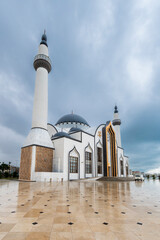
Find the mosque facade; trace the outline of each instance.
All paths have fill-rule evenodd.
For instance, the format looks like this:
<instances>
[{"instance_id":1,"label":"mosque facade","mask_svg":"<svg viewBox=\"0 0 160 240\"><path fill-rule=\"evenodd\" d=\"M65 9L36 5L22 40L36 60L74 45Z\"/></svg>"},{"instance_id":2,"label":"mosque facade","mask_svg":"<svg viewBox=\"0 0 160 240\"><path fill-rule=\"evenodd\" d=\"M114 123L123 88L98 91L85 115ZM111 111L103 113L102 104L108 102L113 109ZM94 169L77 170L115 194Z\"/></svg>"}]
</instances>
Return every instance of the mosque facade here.
<instances>
[{"instance_id":1,"label":"mosque facade","mask_svg":"<svg viewBox=\"0 0 160 240\"><path fill-rule=\"evenodd\" d=\"M51 70L51 62L48 53L48 47L46 34L43 33L38 52L34 59L34 68L36 72L35 90L32 120L32 127L21 149L21 157L19 178L22 180L33 181L63 181L103 177L129 177L129 160L127 156L125 156L121 143L121 135L120 130L121 120L120 120L117 106L115 106L113 120L100 125L92 128L87 121L82 117L73 113L62 116L54 125L47 123L48 113L48 75Z\"/></svg>"}]
</instances>

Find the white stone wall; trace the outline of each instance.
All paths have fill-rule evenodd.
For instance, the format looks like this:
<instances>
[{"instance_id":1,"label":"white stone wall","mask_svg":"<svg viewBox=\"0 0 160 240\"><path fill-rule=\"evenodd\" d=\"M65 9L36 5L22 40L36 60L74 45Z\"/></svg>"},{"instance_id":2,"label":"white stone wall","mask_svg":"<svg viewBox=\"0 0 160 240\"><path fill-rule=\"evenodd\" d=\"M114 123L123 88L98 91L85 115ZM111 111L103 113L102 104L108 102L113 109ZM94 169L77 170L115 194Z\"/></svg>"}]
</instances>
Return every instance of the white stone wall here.
<instances>
[{"instance_id":1,"label":"white stone wall","mask_svg":"<svg viewBox=\"0 0 160 240\"><path fill-rule=\"evenodd\" d=\"M81 178L79 179L85 178L85 149L88 145L88 143L93 150L93 162L92 160L93 168L93 175L88 176L90 177L94 176L94 171L95 173L94 166L95 168L94 161L94 137L82 132L82 142L67 138L62 138L56 139L53 141L55 148L55 152L54 159L58 159L59 158L63 163L63 176L64 180L68 180L68 176L71 179L76 179ZM71 156L74 156L79 157L79 174L70 174L70 177L68 174L68 167L69 154L75 147L76 151L72 151ZM79 154L77 155L77 151Z\"/></svg>"}]
</instances>

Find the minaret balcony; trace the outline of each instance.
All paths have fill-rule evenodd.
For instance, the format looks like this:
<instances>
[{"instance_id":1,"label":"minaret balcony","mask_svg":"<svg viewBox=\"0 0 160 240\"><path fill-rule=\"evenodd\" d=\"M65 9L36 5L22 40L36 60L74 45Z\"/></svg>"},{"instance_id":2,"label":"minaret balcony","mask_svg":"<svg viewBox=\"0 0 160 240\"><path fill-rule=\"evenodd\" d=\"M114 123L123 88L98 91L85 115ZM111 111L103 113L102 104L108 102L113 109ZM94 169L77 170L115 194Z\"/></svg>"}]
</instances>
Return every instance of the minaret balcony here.
<instances>
[{"instance_id":1,"label":"minaret balcony","mask_svg":"<svg viewBox=\"0 0 160 240\"><path fill-rule=\"evenodd\" d=\"M41 67L45 68L48 72L48 73L50 72L52 68L51 65L51 61L49 57L43 54L39 54L35 56L34 60L34 64L33 64L36 71L39 67Z\"/></svg>"},{"instance_id":2,"label":"minaret balcony","mask_svg":"<svg viewBox=\"0 0 160 240\"><path fill-rule=\"evenodd\" d=\"M121 120L119 119L114 119L112 122L113 126L117 125L121 125Z\"/></svg>"}]
</instances>

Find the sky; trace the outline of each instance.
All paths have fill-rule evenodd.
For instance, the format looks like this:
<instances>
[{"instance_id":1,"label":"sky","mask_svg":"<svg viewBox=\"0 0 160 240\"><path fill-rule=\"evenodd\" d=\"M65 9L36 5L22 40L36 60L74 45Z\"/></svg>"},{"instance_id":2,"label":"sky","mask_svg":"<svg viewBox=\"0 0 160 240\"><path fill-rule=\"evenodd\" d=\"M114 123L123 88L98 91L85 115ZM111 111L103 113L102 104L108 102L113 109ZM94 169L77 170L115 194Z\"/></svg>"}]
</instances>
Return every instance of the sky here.
<instances>
[{"instance_id":1,"label":"sky","mask_svg":"<svg viewBox=\"0 0 160 240\"><path fill-rule=\"evenodd\" d=\"M131 169L143 171L160 171L160 26L160 1L156 0L61 0L42 0L32 1L6 0L0 2L0 131L0 162L10 162L14 165L19 165L21 148L25 139L29 132L31 127L35 80L35 71L33 67L33 59L37 53L42 34L45 28L48 40L49 52L53 67L49 76L49 91L48 122L54 124L63 115L73 112L85 118L92 127L113 119L114 106L117 104L122 123L121 130L122 144L125 150L125 155L129 156Z\"/></svg>"}]
</instances>

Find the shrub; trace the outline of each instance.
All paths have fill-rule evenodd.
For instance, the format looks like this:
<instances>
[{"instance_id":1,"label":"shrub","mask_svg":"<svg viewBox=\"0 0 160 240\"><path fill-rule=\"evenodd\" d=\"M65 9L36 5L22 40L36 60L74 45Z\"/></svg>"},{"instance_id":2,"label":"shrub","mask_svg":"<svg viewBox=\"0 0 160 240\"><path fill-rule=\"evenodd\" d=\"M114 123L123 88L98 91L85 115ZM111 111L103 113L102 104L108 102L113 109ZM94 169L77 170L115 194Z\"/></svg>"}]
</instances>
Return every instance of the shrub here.
<instances>
[{"instance_id":1,"label":"shrub","mask_svg":"<svg viewBox=\"0 0 160 240\"><path fill-rule=\"evenodd\" d=\"M153 173L152 177L154 181L156 178L156 177Z\"/></svg>"}]
</instances>

